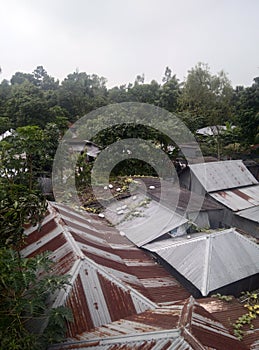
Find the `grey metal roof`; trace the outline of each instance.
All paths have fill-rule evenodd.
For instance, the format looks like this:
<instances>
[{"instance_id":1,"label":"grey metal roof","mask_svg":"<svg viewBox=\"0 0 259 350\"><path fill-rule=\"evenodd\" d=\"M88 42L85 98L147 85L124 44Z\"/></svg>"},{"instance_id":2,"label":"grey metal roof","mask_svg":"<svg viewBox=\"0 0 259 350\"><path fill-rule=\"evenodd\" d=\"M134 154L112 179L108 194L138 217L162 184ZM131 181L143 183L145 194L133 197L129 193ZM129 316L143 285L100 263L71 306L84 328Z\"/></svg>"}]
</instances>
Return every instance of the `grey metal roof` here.
<instances>
[{"instance_id":1,"label":"grey metal roof","mask_svg":"<svg viewBox=\"0 0 259 350\"><path fill-rule=\"evenodd\" d=\"M255 207L250 208L240 211L236 213L235 214L246 219L259 223L259 206L255 206Z\"/></svg>"},{"instance_id":2,"label":"grey metal roof","mask_svg":"<svg viewBox=\"0 0 259 350\"><path fill-rule=\"evenodd\" d=\"M229 160L227 161L223 161L206 163L194 164L189 165L191 171L199 181L204 188L207 192L211 192L229 189L257 184L258 182L246 167L241 160Z\"/></svg>"},{"instance_id":3,"label":"grey metal roof","mask_svg":"<svg viewBox=\"0 0 259 350\"><path fill-rule=\"evenodd\" d=\"M211 136L220 134L221 132L226 130L228 128L224 125L216 125L218 126L212 125L214 126L209 126L201 128L196 131L196 134L198 134L206 136ZM235 127L236 126L231 126L231 129L234 129Z\"/></svg>"},{"instance_id":4,"label":"grey metal roof","mask_svg":"<svg viewBox=\"0 0 259 350\"><path fill-rule=\"evenodd\" d=\"M180 211L184 211L187 213L200 211L219 210L223 208L214 201L197 194L179 186L171 181L168 181L160 178L152 177L136 177L135 180L139 183L138 187L139 191L146 192L148 196L166 206L171 209L175 209ZM150 190L150 186L155 187Z\"/></svg>"},{"instance_id":5,"label":"grey metal roof","mask_svg":"<svg viewBox=\"0 0 259 350\"><path fill-rule=\"evenodd\" d=\"M183 237L169 239L145 245L144 248L156 253L160 256L172 266L201 291L202 295L207 296L209 292L247 277L259 273L259 246L255 243L232 228L227 230L206 234L203 233L191 235L191 238Z\"/></svg>"},{"instance_id":6,"label":"grey metal roof","mask_svg":"<svg viewBox=\"0 0 259 350\"><path fill-rule=\"evenodd\" d=\"M131 241L139 247L147 243L151 242L172 230L173 230L183 225L189 221L175 212L141 194L136 194L136 195L116 202L111 204L105 212L106 218L120 230Z\"/></svg>"},{"instance_id":7,"label":"grey metal roof","mask_svg":"<svg viewBox=\"0 0 259 350\"><path fill-rule=\"evenodd\" d=\"M232 190L228 190L215 192L210 194L210 196L227 207L234 211L238 211L242 210L259 205L259 185L254 185L247 187L234 189Z\"/></svg>"},{"instance_id":8,"label":"grey metal roof","mask_svg":"<svg viewBox=\"0 0 259 350\"><path fill-rule=\"evenodd\" d=\"M52 346L51 349L91 349L100 350L102 349L113 350L205 350L211 349L218 350L230 350L228 349L243 350L247 348L232 335L229 332L224 326L194 300L195 299L191 297L181 302L168 305L162 305L158 308L144 312L138 315L134 315L110 324L103 325L90 332L81 334L77 338L71 339L65 343L58 345Z\"/></svg>"}]
</instances>

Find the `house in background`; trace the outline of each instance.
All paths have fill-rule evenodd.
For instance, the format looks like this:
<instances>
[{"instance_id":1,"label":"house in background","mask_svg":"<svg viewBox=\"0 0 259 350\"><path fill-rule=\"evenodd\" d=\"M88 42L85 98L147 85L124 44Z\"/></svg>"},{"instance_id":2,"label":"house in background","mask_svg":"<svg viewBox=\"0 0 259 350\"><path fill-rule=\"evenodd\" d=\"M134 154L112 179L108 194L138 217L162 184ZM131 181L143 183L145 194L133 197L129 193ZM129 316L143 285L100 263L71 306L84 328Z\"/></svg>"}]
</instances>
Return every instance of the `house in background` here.
<instances>
[{"instance_id":1,"label":"house in background","mask_svg":"<svg viewBox=\"0 0 259 350\"><path fill-rule=\"evenodd\" d=\"M71 152L81 154L84 152L86 153L86 160L89 162L94 160L98 155L101 151L99 146L93 142L92 141L80 139L75 137L70 139L66 140L65 141L68 146L68 150Z\"/></svg>"},{"instance_id":2,"label":"house in background","mask_svg":"<svg viewBox=\"0 0 259 350\"><path fill-rule=\"evenodd\" d=\"M222 224L226 227L237 227L254 236L259 238L259 185L256 179L246 167L241 160L230 160L210 163L192 164L181 174L180 179L181 185L199 194L205 195L209 198L214 200L224 208L224 212L222 216Z\"/></svg>"}]
</instances>

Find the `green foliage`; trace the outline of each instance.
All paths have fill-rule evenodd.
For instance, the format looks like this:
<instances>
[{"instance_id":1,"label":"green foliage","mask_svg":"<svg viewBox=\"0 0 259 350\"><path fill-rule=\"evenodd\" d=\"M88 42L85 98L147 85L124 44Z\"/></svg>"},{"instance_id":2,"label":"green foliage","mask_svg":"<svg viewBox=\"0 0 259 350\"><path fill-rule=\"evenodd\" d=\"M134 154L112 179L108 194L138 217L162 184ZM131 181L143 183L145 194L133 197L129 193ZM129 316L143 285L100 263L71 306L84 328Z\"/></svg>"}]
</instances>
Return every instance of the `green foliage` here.
<instances>
[{"instance_id":1,"label":"green foliage","mask_svg":"<svg viewBox=\"0 0 259 350\"><path fill-rule=\"evenodd\" d=\"M259 295L258 293L250 292L245 292L243 293L246 298L246 303L244 307L248 312L239 317L233 325L234 331L234 333L239 340L242 340L245 333L244 326L248 325L250 329L253 329L254 327L252 322L258 317L259 313Z\"/></svg>"},{"instance_id":2,"label":"green foliage","mask_svg":"<svg viewBox=\"0 0 259 350\"><path fill-rule=\"evenodd\" d=\"M238 88L235 92L235 99L236 115L237 115L236 119L241 128L242 138L242 142L254 143L256 135L259 131L259 79L255 77L253 85L244 89Z\"/></svg>"},{"instance_id":3,"label":"green foliage","mask_svg":"<svg viewBox=\"0 0 259 350\"><path fill-rule=\"evenodd\" d=\"M26 258L20 256L19 251L24 244L24 226L29 225L39 225L45 214L47 209L46 201L37 190L36 174L44 169L48 161L52 159L55 153L58 131L56 125L50 124L43 130L36 126L17 127L16 134L0 142L0 234L0 340L0 348L9 350L18 349L34 350L39 349L46 349L48 344L62 340L65 334L65 322L73 320L69 309L61 307L54 309L50 308L56 293L67 285L67 276L56 276L52 274L53 265L47 254Z\"/></svg>"},{"instance_id":4,"label":"green foliage","mask_svg":"<svg viewBox=\"0 0 259 350\"><path fill-rule=\"evenodd\" d=\"M231 295L222 295L219 293L213 295L210 297L218 298L220 300L226 301L228 302L232 300L233 300L233 296Z\"/></svg>"},{"instance_id":5,"label":"green foliage","mask_svg":"<svg viewBox=\"0 0 259 350\"><path fill-rule=\"evenodd\" d=\"M87 157L86 152L84 152L78 156L77 164L75 174L75 180L76 186L78 190L82 190L82 189L86 188L86 186L90 185L91 181L91 172L93 165L93 163L90 163L86 161Z\"/></svg>"},{"instance_id":6,"label":"green foliage","mask_svg":"<svg viewBox=\"0 0 259 350\"><path fill-rule=\"evenodd\" d=\"M47 253L31 258L22 258L17 251L6 248L0 248L0 269L1 273L0 286L0 348L6 350L21 349L32 350L45 349L48 344L61 341L64 337L66 321L72 321L72 316L70 311L66 308L61 307L52 309L49 308L49 298L58 291L67 286L67 276L54 276L50 274L53 264Z\"/></svg>"},{"instance_id":7,"label":"green foliage","mask_svg":"<svg viewBox=\"0 0 259 350\"><path fill-rule=\"evenodd\" d=\"M35 193L26 191L23 187L18 185L8 186L2 186L0 188L0 198L1 196L0 205L0 246L5 246L20 247L23 242L24 226L30 224L34 226L42 220L47 208L45 200Z\"/></svg>"},{"instance_id":8,"label":"green foliage","mask_svg":"<svg viewBox=\"0 0 259 350\"><path fill-rule=\"evenodd\" d=\"M51 172L52 164L58 144L60 135L58 127L54 124L47 124L44 130L41 129L37 126L32 126L18 127L14 135L7 138L0 142L0 158L1 162L0 167L0 171L3 177L0 182L5 182L11 184L21 184L26 187L31 191L38 188L37 178L43 174L50 174Z\"/></svg>"},{"instance_id":9,"label":"green foliage","mask_svg":"<svg viewBox=\"0 0 259 350\"><path fill-rule=\"evenodd\" d=\"M187 78L183 85L181 93L179 97L179 110L182 111L187 112L192 116L192 120L198 117L200 124L197 128L210 125L218 125L223 123L228 120L231 120L232 115L231 104L232 94L233 94L231 85L224 72L222 71L216 75L212 75L208 65L203 63L199 63L188 72Z\"/></svg>"}]
</instances>

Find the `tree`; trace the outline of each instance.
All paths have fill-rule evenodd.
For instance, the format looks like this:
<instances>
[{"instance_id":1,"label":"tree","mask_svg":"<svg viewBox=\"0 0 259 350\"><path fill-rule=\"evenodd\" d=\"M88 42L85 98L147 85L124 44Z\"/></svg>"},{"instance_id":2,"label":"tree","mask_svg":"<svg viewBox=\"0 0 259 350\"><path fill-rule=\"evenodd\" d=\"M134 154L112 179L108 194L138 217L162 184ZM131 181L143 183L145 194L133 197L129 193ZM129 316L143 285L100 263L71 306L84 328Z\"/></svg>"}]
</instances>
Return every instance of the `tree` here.
<instances>
[{"instance_id":1,"label":"tree","mask_svg":"<svg viewBox=\"0 0 259 350\"><path fill-rule=\"evenodd\" d=\"M37 66L35 70L33 71L34 83L37 86L41 89L46 91L49 90L57 90L59 86L59 81L57 80L56 82L55 79L53 77L49 76L47 72L43 67L44 66Z\"/></svg>"},{"instance_id":2,"label":"tree","mask_svg":"<svg viewBox=\"0 0 259 350\"><path fill-rule=\"evenodd\" d=\"M221 124L231 120L232 116L231 101L233 91L230 82L223 71L220 72L216 75L212 75L208 65L203 63L199 63L189 71L186 80L183 85L182 91L179 97L179 109L190 114L193 119L196 118L200 119L199 127Z\"/></svg>"},{"instance_id":3,"label":"tree","mask_svg":"<svg viewBox=\"0 0 259 350\"><path fill-rule=\"evenodd\" d=\"M38 125L44 127L46 123L50 121L49 106L47 101L42 91L38 88L32 83L26 80L20 84L17 84L12 87L11 96L6 102L5 107L5 115L10 118L13 127L23 126L28 125Z\"/></svg>"},{"instance_id":4,"label":"tree","mask_svg":"<svg viewBox=\"0 0 259 350\"><path fill-rule=\"evenodd\" d=\"M67 276L56 276L51 273L53 263L47 254L43 254L30 258L22 258L18 252L9 248L2 247L0 250L0 270L1 274L0 287L0 347L5 350L22 349L31 350L46 349L49 344L59 342L64 339L66 321L72 321L72 315L69 309L63 307L59 307L52 309L48 306L48 297L57 291L67 286ZM43 332L39 328L44 328ZM45 327L41 327L46 323Z\"/></svg>"},{"instance_id":5,"label":"tree","mask_svg":"<svg viewBox=\"0 0 259 350\"><path fill-rule=\"evenodd\" d=\"M60 106L66 109L69 113L72 121L75 121L78 116L82 116L94 109L102 106L107 103L107 99L106 79L98 76L94 74L93 75L89 75L84 72L79 72L77 71L71 74L70 74L62 81L61 86L59 90L59 96Z\"/></svg>"},{"instance_id":6,"label":"tree","mask_svg":"<svg viewBox=\"0 0 259 350\"><path fill-rule=\"evenodd\" d=\"M152 104L157 105L159 100L159 91L160 87L158 83L154 80L152 80L150 84L145 84L144 81L144 77L138 76L137 77L133 86L129 87L127 92L129 101L133 101Z\"/></svg>"},{"instance_id":7,"label":"tree","mask_svg":"<svg viewBox=\"0 0 259 350\"><path fill-rule=\"evenodd\" d=\"M51 309L48 303L48 297L67 285L67 276L54 276L52 270L52 262L47 254L27 258L23 258L19 252L24 245L24 225L39 225L47 210L47 204L45 200L35 189L34 182L31 182L30 169L30 163L35 153L32 137L36 140L43 133L38 127L25 127L18 130L19 136L0 142L0 155L1 159L0 166L0 274L0 348L8 350L19 349L33 350L44 349L51 343L63 340L65 333L65 323L72 320L70 311L62 307ZM23 151L25 158L18 153ZM28 181L32 186L27 187ZM26 163L28 158L30 162Z\"/></svg>"},{"instance_id":8,"label":"tree","mask_svg":"<svg viewBox=\"0 0 259 350\"><path fill-rule=\"evenodd\" d=\"M194 125L196 129L206 126L211 126L224 125L227 121L231 123L233 116L233 111L231 105L233 90L229 81L225 73L222 71L216 75L212 75L208 65L203 63L198 63L195 67L190 70L179 97L179 108L183 115L183 119L187 122L187 126L194 132ZM217 157L220 158L220 139L218 131L214 136L216 141L217 149Z\"/></svg>"},{"instance_id":9,"label":"tree","mask_svg":"<svg viewBox=\"0 0 259 350\"><path fill-rule=\"evenodd\" d=\"M251 87L243 88L240 87L236 89L235 94L235 111L237 116L236 121L240 125L241 129L242 138L243 142L252 143L252 145L255 141L256 136L259 132L259 77L254 78L254 82Z\"/></svg>"},{"instance_id":10,"label":"tree","mask_svg":"<svg viewBox=\"0 0 259 350\"><path fill-rule=\"evenodd\" d=\"M165 74L162 80L164 83L161 88L159 102L159 106L166 109L171 112L175 112L177 109L178 105L178 101L180 94L180 88L179 79L177 79L176 74L172 76L172 72L170 68L166 66Z\"/></svg>"}]
</instances>

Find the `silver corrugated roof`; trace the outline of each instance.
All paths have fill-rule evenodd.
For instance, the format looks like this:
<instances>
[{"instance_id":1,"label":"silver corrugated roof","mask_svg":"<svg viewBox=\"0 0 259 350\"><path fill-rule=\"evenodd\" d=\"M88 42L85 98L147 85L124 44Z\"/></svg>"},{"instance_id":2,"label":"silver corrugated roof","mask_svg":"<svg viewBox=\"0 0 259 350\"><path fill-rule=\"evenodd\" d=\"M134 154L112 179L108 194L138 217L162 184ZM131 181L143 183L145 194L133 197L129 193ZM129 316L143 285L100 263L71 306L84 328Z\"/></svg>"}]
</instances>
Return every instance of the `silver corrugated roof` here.
<instances>
[{"instance_id":1,"label":"silver corrugated roof","mask_svg":"<svg viewBox=\"0 0 259 350\"><path fill-rule=\"evenodd\" d=\"M259 206L256 206L254 207L240 211L236 213L235 214L246 219L259 223Z\"/></svg>"},{"instance_id":2,"label":"silver corrugated roof","mask_svg":"<svg viewBox=\"0 0 259 350\"><path fill-rule=\"evenodd\" d=\"M214 125L212 126L203 127L203 128L197 130L196 133L197 134L208 136L217 135L221 133L221 132L226 130L228 128L224 125ZM236 126L231 126L231 129L234 129L235 127Z\"/></svg>"},{"instance_id":3,"label":"silver corrugated roof","mask_svg":"<svg viewBox=\"0 0 259 350\"><path fill-rule=\"evenodd\" d=\"M177 228L188 222L188 220L171 210L153 200L150 199L141 194L136 195L119 201L110 205L109 207L105 212L106 218L120 230L131 241L138 246L142 246L147 243L151 242L172 230Z\"/></svg>"},{"instance_id":4,"label":"silver corrugated roof","mask_svg":"<svg viewBox=\"0 0 259 350\"><path fill-rule=\"evenodd\" d=\"M257 184L258 182L246 167L241 160L229 160L227 161L222 161L216 162L195 164L189 165L191 171L199 181L204 188L207 192L211 192L229 189Z\"/></svg>"},{"instance_id":5,"label":"silver corrugated roof","mask_svg":"<svg viewBox=\"0 0 259 350\"><path fill-rule=\"evenodd\" d=\"M208 234L193 234L188 240L187 236L162 241L145 245L144 248L156 253L160 256L172 266L201 291L202 295L207 296L209 292L257 273L259 272L259 246L249 239L231 228L231 229Z\"/></svg>"},{"instance_id":6,"label":"silver corrugated roof","mask_svg":"<svg viewBox=\"0 0 259 350\"><path fill-rule=\"evenodd\" d=\"M209 195L227 207L234 211L238 211L259 205L259 185L255 185L247 187L234 189L232 190L221 191L212 193Z\"/></svg>"}]
</instances>

